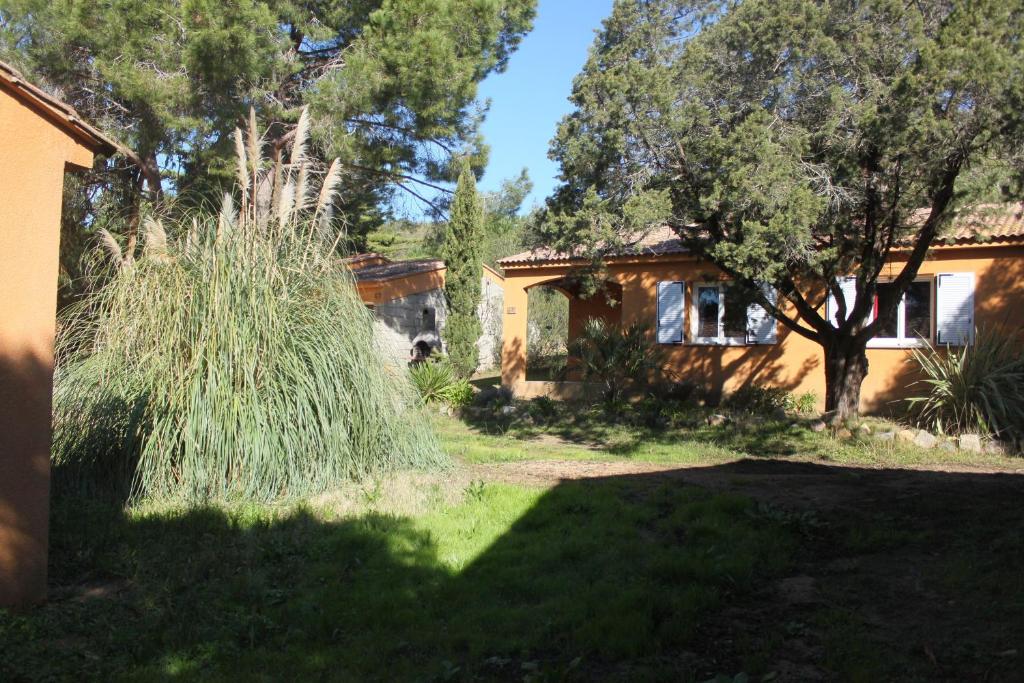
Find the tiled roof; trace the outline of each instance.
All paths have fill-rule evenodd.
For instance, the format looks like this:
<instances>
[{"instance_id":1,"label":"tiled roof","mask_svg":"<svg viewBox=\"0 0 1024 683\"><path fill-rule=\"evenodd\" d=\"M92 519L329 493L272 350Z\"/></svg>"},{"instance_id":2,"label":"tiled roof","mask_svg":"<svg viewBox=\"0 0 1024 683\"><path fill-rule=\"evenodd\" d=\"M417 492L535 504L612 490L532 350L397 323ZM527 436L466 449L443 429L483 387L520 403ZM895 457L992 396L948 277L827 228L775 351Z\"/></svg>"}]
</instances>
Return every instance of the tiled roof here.
<instances>
[{"instance_id":1,"label":"tiled roof","mask_svg":"<svg viewBox=\"0 0 1024 683\"><path fill-rule=\"evenodd\" d=\"M955 219L950 231L942 236L942 240L948 242L981 242L1019 238L1024 237L1024 201L1002 204L985 204L974 207L969 211L964 211Z\"/></svg>"},{"instance_id":2,"label":"tiled roof","mask_svg":"<svg viewBox=\"0 0 1024 683\"><path fill-rule=\"evenodd\" d=\"M968 211L962 211L954 221L951 229L939 239L939 243L977 243L1024 238L1024 202L979 205ZM687 253L683 243L669 226L657 226L631 244L608 255L615 257L644 256L657 256ZM545 246L501 259L498 263L503 267L522 264L572 260L586 258L582 249L570 253L557 252ZM922 221L926 213L920 213L919 217Z\"/></svg>"},{"instance_id":3,"label":"tiled roof","mask_svg":"<svg viewBox=\"0 0 1024 683\"><path fill-rule=\"evenodd\" d=\"M15 69L4 62L0 62L0 83L24 98L33 102L47 112L53 123L72 135L83 140L93 151L111 154L119 149L119 145L101 132L81 119L74 108L30 83Z\"/></svg>"},{"instance_id":4,"label":"tiled roof","mask_svg":"<svg viewBox=\"0 0 1024 683\"><path fill-rule=\"evenodd\" d=\"M657 226L639 237L625 248L615 252L610 256L656 256L686 253L686 249L677 235L669 226ZM558 252L546 247L536 249L517 254L498 260L499 265L503 266L524 263L572 260L586 257L581 249L570 253Z\"/></svg>"},{"instance_id":5,"label":"tiled roof","mask_svg":"<svg viewBox=\"0 0 1024 683\"><path fill-rule=\"evenodd\" d=\"M444 262L438 259L414 259L369 265L353 270L353 274L358 282L368 282L385 281L417 274L431 272L443 269L445 266Z\"/></svg>"}]
</instances>

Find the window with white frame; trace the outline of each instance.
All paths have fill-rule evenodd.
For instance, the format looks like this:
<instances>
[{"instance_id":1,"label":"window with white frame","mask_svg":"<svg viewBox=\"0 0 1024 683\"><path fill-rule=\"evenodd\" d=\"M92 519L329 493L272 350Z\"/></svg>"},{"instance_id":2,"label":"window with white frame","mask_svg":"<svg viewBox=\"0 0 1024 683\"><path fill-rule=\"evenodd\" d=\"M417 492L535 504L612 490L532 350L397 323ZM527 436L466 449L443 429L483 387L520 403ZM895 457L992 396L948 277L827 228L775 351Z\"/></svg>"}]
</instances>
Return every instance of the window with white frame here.
<instances>
[{"instance_id":1,"label":"window with white frame","mask_svg":"<svg viewBox=\"0 0 1024 683\"><path fill-rule=\"evenodd\" d=\"M749 298L742 290L727 283L695 283L692 290L691 323L691 338L694 343L705 344L740 345L747 343L747 329Z\"/></svg>"},{"instance_id":2,"label":"window with white frame","mask_svg":"<svg viewBox=\"0 0 1024 683\"><path fill-rule=\"evenodd\" d=\"M868 345L877 347L922 345L932 339L933 309L933 284L931 279L921 279L911 283L888 319L880 321L880 326ZM881 303L895 295L894 284L890 282L879 282L876 287L871 316L872 321L876 318Z\"/></svg>"}]
</instances>

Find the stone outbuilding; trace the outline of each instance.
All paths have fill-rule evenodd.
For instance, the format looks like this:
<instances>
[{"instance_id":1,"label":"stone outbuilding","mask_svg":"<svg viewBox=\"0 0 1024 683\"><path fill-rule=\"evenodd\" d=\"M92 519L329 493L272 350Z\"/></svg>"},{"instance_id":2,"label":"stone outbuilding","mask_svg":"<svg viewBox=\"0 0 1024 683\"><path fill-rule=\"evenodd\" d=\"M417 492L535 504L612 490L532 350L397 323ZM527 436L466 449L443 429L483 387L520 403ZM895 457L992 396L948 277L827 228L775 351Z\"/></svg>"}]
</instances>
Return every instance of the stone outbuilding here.
<instances>
[{"instance_id":1,"label":"stone outbuilding","mask_svg":"<svg viewBox=\"0 0 1024 683\"><path fill-rule=\"evenodd\" d=\"M380 254L368 253L352 257L346 261L353 273L362 299L375 315L377 333L392 360L399 364L421 359L446 351L443 335L447 312L444 288L446 269L444 262L437 259L414 259L393 261ZM481 302L477 310L483 332L477 343L479 354L479 372L497 367L501 340L502 309L504 293L504 277L497 271L484 263L481 284Z\"/></svg>"},{"instance_id":2,"label":"stone outbuilding","mask_svg":"<svg viewBox=\"0 0 1024 683\"><path fill-rule=\"evenodd\" d=\"M112 155L116 144L82 120L72 108L28 82L14 69L0 62L0 288L0 503L0 606L23 605L43 600L46 592L53 363L61 212L65 171L92 168L94 154Z\"/></svg>"}]
</instances>

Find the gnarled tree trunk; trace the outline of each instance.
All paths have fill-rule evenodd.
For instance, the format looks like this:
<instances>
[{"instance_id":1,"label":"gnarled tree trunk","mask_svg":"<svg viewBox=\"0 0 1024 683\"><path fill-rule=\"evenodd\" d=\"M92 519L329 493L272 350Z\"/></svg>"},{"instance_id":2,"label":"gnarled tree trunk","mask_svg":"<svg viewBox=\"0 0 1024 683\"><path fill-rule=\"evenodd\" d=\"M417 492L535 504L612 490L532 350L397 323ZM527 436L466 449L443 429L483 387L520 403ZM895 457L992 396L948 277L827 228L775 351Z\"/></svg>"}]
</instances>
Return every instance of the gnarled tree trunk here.
<instances>
[{"instance_id":1,"label":"gnarled tree trunk","mask_svg":"<svg viewBox=\"0 0 1024 683\"><path fill-rule=\"evenodd\" d=\"M868 370L868 363L864 344L858 344L854 340L840 338L824 346L826 385L826 410L834 424L858 417L861 386Z\"/></svg>"}]
</instances>

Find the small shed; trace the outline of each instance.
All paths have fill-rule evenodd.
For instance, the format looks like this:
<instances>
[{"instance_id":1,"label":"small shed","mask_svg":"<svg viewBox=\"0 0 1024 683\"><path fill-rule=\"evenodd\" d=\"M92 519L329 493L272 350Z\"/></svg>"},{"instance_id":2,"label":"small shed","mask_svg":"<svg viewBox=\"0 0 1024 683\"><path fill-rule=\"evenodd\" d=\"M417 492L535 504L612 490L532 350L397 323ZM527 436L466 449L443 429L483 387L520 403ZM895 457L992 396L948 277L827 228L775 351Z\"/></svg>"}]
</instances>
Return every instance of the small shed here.
<instances>
[{"instance_id":1,"label":"small shed","mask_svg":"<svg viewBox=\"0 0 1024 683\"><path fill-rule=\"evenodd\" d=\"M61 211L65 171L92 167L94 154L113 154L116 144L80 119L74 109L26 81L17 70L0 62L0 202L0 606L26 605L46 598L53 361Z\"/></svg>"}]
</instances>

